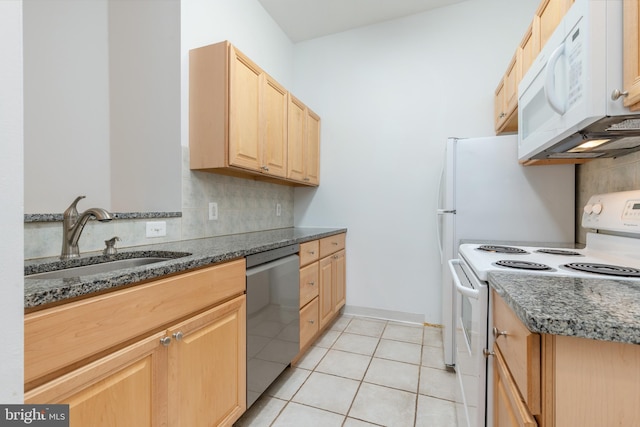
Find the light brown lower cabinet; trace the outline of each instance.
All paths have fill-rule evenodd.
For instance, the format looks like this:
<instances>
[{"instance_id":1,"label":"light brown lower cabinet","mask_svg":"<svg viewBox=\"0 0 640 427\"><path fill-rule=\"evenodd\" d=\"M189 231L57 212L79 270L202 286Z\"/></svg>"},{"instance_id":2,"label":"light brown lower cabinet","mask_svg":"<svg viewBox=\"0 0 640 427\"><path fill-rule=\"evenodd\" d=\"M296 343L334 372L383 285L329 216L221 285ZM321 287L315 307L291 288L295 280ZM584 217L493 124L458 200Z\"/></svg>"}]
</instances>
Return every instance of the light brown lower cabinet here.
<instances>
[{"instance_id":1,"label":"light brown lower cabinet","mask_svg":"<svg viewBox=\"0 0 640 427\"><path fill-rule=\"evenodd\" d=\"M319 281L320 287L319 291L320 299L319 304L320 328L325 327L338 313L345 303L346 287L346 265L345 234L338 234L340 235L331 236L320 240Z\"/></svg>"},{"instance_id":2,"label":"light brown lower cabinet","mask_svg":"<svg viewBox=\"0 0 640 427\"><path fill-rule=\"evenodd\" d=\"M143 426L167 425L167 410L159 410L167 399L167 360L168 350L159 342L166 334L162 332L153 335L101 359L89 364L25 393L24 400L26 404L50 404L65 403L70 405L70 426L126 426L130 425Z\"/></svg>"},{"instance_id":3,"label":"light brown lower cabinet","mask_svg":"<svg viewBox=\"0 0 640 427\"><path fill-rule=\"evenodd\" d=\"M517 426L528 427L534 427L538 425L520 394L518 388L509 371L499 349L495 349L494 355L494 427L513 427Z\"/></svg>"},{"instance_id":4,"label":"light brown lower cabinet","mask_svg":"<svg viewBox=\"0 0 640 427\"><path fill-rule=\"evenodd\" d=\"M294 364L337 315L346 302L346 251L345 247L346 233L336 235L300 244L300 351L294 362Z\"/></svg>"},{"instance_id":5,"label":"light brown lower cabinet","mask_svg":"<svg viewBox=\"0 0 640 427\"><path fill-rule=\"evenodd\" d=\"M41 404L66 403L70 405L70 426L117 426L231 426L246 409L246 325L245 266L244 259L156 281L98 297L72 303L69 308L63 306L26 315L25 338L25 360L46 356L46 350L34 351L48 343L50 359L54 359L78 338L73 325L66 322L76 308L81 312L85 335L110 337L109 316L118 317L118 311L128 311L117 305L134 296L140 299L130 300L128 305L139 310L139 317L114 319L114 323L131 324L130 330L137 334L136 325L154 318L154 313L159 311L165 316L177 316L173 322L158 325L145 334L134 336L112 350L93 352L100 346L87 344L85 348L87 362L49 364L56 368L53 374L46 374L44 383L32 375L25 389L24 403ZM44 320L48 320L59 332L51 342L40 334ZM173 292L179 286L184 311L173 311L175 304ZM202 309L197 308L208 298L218 298L219 302ZM93 309L89 313L80 310L86 305ZM36 372L26 364L26 372ZM213 296L200 293L208 290Z\"/></svg>"},{"instance_id":6,"label":"light brown lower cabinet","mask_svg":"<svg viewBox=\"0 0 640 427\"><path fill-rule=\"evenodd\" d=\"M492 290L494 323L499 334L494 347L494 363L493 418L495 427L520 426L558 427L575 426L586 427L635 426L640 417L640 345L565 336L530 333L497 293Z\"/></svg>"}]
</instances>

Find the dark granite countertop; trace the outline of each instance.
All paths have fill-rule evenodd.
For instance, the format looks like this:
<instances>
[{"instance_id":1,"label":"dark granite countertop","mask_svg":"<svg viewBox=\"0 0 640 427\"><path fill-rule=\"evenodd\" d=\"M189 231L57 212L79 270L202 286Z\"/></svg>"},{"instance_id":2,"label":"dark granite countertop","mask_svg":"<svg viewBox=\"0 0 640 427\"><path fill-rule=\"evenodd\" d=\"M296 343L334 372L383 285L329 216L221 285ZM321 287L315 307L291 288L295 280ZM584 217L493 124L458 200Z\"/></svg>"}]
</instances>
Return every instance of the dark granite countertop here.
<instances>
[{"instance_id":1,"label":"dark granite countertop","mask_svg":"<svg viewBox=\"0 0 640 427\"><path fill-rule=\"evenodd\" d=\"M348 231L344 228L287 228L281 229L239 234L226 236L180 241L120 249L114 259L137 257L188 255L152 264L103 273L64 279L25 279L24 288L24 309L32 309L41 306L141 282L171 274L202 267L220 262L241 258L252 254L293 244L319 239ZM60 265L71 267L99 263L108 259L99 252L83 253L80 258L68 261L60 261L57 257L25 260L25 275L60 269Z\"/></svg>"},{"instance_id":2,"label":"dark granite countertop","mask_svg":"<svg viewBox=\"0 0 640 427\"><path fill-rule=\"evenodd\" d=\"M513 310L518 317L530 331L539 333L580 337L607 341L640 344L640 282L620 279L585 279L566 277L554 277L532 274L494 273L489 273L489 283Z\"/></svg>"}]
</instances>

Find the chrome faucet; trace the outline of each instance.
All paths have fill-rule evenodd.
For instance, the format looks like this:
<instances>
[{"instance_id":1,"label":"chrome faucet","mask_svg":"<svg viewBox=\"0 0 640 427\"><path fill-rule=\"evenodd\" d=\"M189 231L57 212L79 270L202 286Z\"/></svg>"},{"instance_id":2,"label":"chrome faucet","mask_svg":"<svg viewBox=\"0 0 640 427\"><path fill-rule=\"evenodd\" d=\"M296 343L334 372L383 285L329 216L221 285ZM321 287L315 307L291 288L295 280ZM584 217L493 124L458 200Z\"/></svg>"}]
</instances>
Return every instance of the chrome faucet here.
<instances>
[{"instance_id":1,"label":"chrome faucet","mask_svg":"<svg viewBox=\"0 0 640 427\"><path fill-rule=\"evenodd\" d=\"M78 202L87 196L78 196L70 206L65 210L63 220L63 236L62 249L60 259L64 260L80 257L78 241L85 225L91 216L95 217L98 221L105 222L111 221L113 218L109 212L101 208L91 208L79 215L76 206Z\"/></svg>"}]
</instances>

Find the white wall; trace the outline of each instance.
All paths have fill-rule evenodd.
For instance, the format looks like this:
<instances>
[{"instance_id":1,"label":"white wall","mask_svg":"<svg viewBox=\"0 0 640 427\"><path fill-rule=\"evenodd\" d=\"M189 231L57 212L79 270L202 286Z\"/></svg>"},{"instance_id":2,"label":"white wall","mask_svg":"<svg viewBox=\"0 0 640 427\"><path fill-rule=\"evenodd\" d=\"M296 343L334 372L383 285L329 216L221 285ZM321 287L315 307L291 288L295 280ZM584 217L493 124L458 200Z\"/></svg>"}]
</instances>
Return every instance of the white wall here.
<instances>
[{"instance_id":1,"label":"white wall","mask_svg":"<svg viewBox=\"0 0 640 427\"><path fill-rule=\"evenodd\" d=\"M24 0L23 5L25 116L25 208L28 213L61 213L80 194L88 198L79 204L79 210L98 205L113 212L177 211L181 209L180 85L180 0L131 0Z\"/></svg>"},{"instance_id":2,"label":"white wall","mask_svg":"<svg viewBox=\"0 0 640 427\"><path fill-rule=\"evenodd\" d=\"M430 323L441 323L440 266L435 216L439 178L443 161L445 141L448 136L470 137L493 135L493 96L496 86L534 14L538 0L470 0L444 8L297 44L294 63L295 93L322 117L321 185L317 190L295 189L295 226L348 226L347 287L347 308L356 312L364 306L403 321L421 319Z\"/></svg>"},{"instance_id":3,"label":"white wall","mask_svg":"<svg viewBox=\"0 0 640 427\"><path fill-rule=\"evenodd\" d=\"M24 2L25 144L25 188L26 192L25 205L28 213L61 213L79 194L87 195L87 201L80 204L85 207L96 206L111 209L109 130L109 86L107 28L107 0L80 2L73 0L46 1L29 0Z\"/></svg>"},{"instance_id":4,"label":"white wall","mask_svg":"<svg viewBox=\"0 0 640 427\"><path fill-rule=\"evenodd\" d=\"M22 252L23 244L23 99L22 34L22 1L18 0L0 1L0 55L3 64L0 69L0 145L2 154L0 160L0 236L0 322L3 326L2 343L0 350L0 402L6 404L23 402L23 258Z\"/></svg>"}]
</instances>

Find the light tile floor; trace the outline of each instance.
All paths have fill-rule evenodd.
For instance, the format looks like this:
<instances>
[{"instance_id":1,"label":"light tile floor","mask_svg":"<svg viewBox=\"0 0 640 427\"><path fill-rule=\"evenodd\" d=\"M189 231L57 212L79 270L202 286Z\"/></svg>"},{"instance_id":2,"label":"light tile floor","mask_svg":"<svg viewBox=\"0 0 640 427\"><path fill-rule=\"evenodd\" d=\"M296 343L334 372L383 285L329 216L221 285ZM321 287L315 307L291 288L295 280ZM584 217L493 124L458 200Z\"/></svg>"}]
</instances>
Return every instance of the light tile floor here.
<instances>
[{"instance_id":1,"label":"light tile floor","mask_svg":"<svg viewBox=\"0 0 640 427\"><path fill-rule=\"evenodd\" d=\"M233 426L240 427L283 427L333 427L400 426L452 427L457 425L454 402L455 373L447 371L444 364L441 329L437 328L341 315L314 344L296 365L287 369L262 396Z\"/></svg>"}]
</instances>

